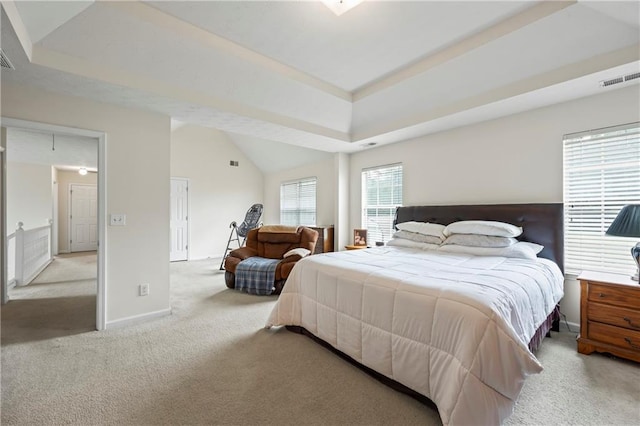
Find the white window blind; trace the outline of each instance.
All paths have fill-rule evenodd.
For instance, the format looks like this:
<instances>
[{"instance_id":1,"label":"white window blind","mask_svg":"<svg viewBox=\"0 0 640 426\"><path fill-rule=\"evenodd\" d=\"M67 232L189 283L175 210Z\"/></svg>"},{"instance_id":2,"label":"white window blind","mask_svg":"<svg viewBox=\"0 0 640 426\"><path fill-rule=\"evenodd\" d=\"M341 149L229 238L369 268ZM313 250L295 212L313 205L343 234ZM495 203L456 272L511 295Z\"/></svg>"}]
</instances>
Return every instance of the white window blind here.
<instances>
[{"instance_id":1,"label":"white window blind","mask_svg":"<svg viewBox=\"0 0 640 426\"><path fill-rule=\"evenodd\" d=\"M312 177L290 182L282 183L280 190L280 222L284 225L296 225L316 226L316 178Z\"/></svg>"},{"instance_id":2,"label":"white window blind","mask_svg":"<svg viewBox=\"0 0 640 426\"><path fill-rule=\"evenodd\" d=\"M396 208L402 205L403 175L403 169L401 164L390 165L363 170L362 177L363 198L362 202L363 208L362 221L363 227L367 229L367 239L372 244L379 241L387 242L393 234L393 224Z\"/></svg>"},{"instance_id":3,"label":"white window blind","mask_svg":"<svg viewBox=\"0 0 640 426\"><path fill-rule=\"evenodd\" d=\"M640 203L640 123L634 123L629 125L619 126L564 136L564 191L565 221L565 269L567 273L576 274L583 270L591 270L629 274L635 272L635 264L630 254L630 249L637 242L632 239L605 235L606 231L624 204Z\"/></svg>"}]
</instances>

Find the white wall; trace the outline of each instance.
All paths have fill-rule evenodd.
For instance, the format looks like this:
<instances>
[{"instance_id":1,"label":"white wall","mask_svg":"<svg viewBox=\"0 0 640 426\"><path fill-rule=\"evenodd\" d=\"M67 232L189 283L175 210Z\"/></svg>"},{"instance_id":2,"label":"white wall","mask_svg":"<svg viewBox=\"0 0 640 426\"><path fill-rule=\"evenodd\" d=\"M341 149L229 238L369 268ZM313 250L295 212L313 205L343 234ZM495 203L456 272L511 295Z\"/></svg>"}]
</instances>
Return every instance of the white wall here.
<instances>
[{"instance_id":1,"label":"white wall","mask_svg":"<svg viewBox=\"0 0 640 426\"><path fill-rule=\"evenodd\" d=\"M335 166L333 157L326 160L306 165L290 170L268 174L265 178L265 207L264 224L280 224L280 185L284 182L311 177L316 177L316 225L322 226L331 225L335 225L335 190L336 186L334 174Z\"/></svg>"},{"instance_id":2,"label":"white wall","mask_svg":"<svg viewBox=\"0 0 640 426\"><path fill-rule=\"evenodd\" d=\"M334 172L335 180L335 191L334 218L335 222L334 235L334 249L339 251L344 249L345 245L351 244L353 235L349 227L349 211L348 207L349 199L350 172L349 168L350 160L350 155L343 153L337 153L334 157L335 168Z\"/></svg>"},{"instance_id":3,"label":"white wall","mask_svg":"<svg viewBox=\"0 0 640 426\"><path fill-rule=\"evenodd\" d=\"M190 259L221 258L225 251L231 230L228 225L235 220L239 225L243 220L248 209L254 204L263 202L264 181L262 173L233 143L224 133L214 129L191 125L185 125L173 131L171 139L171 177L189 178L189 214L190 232L189 253ZM239 161L239 167L230 166L230 160Z\"/></svg>"},{"instance_id":4,"label":"white wall","mask_svg":"<svg viewBox=\"0 0 640 426\"><path fill-rule=\"evenodd\" d=\"M400 162L404 167L403 205L563 202L563 135L575 132L626 123L640 120L640 86L634 85L628 88L611 91L603 94L543 108L444 132L409 141L367 150L351 155L351 194L350 199L351 227L360 227L361 190L361 172L363 168Z\"/></svg>"},{"instance_id":5,"label":"white wall","mask_svg":"<svg viewBox=\"0 0 640 426\"><path fill-rule=\"evenodd\" d=\"M58 251L67 254L70 250L69 239L70 241L69 228L69 192L71 184L97 184L97 173L90 172L83 176L74 171L62 170L58 170L57 174L58 192Z\"/></svg>"},{"instance_id":6,"label":"white wall","mask_svg":"<svg viewBox=\"0 0 640 426\"><path fill-rule=\"evenodd\" d=\"M52 218L51 167L47 165L42 165L12 162L7 162L7 220L6 224L8 234L15 232L18 221L22 221L26 230L48 225L48 220Z\"/></svg>"},{"instance_id":7,"label":"white wall","mask_svg":"<svg viewBox=\"0 0 640 426\"><path fill-rule=\"evenodd\" d=\"M350 228L361 227L361 173L363 168L394 163L402 163L404 176L403 205L476 204L509 203L551 203L563 201L563 135L576 132L632 122L640 120L640 85L633 85L627 88L608 91L603 94L568 102L399 143L351 154L350 203ZM565 282L565 297L561 305L570 322L579 323L579 294L577 281L570 279Z\"/></svg>"},{"instance_id":8,"label":"white wall","mask_svg":"<svg viewBox=\"0 0 640 426\"><path fill-rule=\"evenodd\" d=\"M169 177L170 117L159 114L139 111L65 95L51 93L32 87L2 84L2 115L7 117L64 126L106 132L106 195L107 213L123 213L127 215L127 225L123 227L107 227L105 244L106 252L106 309L107 326L115 321L169 311ZM138 296L138 285L142 283L150 283L150 295L143 297Z\"/></svg>"}]
</instances>

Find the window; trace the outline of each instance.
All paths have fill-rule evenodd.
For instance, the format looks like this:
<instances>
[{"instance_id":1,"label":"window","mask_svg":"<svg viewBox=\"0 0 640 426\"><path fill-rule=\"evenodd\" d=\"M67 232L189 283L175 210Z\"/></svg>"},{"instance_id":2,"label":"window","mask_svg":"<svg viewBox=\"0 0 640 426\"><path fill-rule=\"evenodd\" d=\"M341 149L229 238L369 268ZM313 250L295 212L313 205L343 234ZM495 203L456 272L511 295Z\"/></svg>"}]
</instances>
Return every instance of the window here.
<instances>
[{"instance_id":1,"label":"window","mask_svg":"<svg viewBox=\"0 0 640 426\"><path fill-rule=\"evenodd\" d=\"M613 127L564 136L564 195L565 217L565 272L575 274L584 269L628 274L636 270L629 249L637 242L627 238L615 237L604 234L624 204L640 203L640 122L635 124Z\"/></svg>"},{"instance_id":2,"label":"window","mask_svg":"<svg viewBox=\"0 0 640 426\"><path fill-rule=\"evenodd\" d=\"M363 208L362 221L363 227L367 229L367 237L370 243L382 241L386 243L391 237L393 233L393 224L396 208L402 205L403 169L401 164L390 165L363 170L362 177L363 198L362 202Z\"/></svg>"},{"instance_id":3,"label":"window","mask_svg":"<svg viewBox=\"0 0 640 426\"><path fill-rule=\"evenodd\" d=\"M283 183L280 189L280 222L284 225L298 225L315 226L316 222L316 184L317 178L307 178L296 181Z\"/></svg>"}]
</instances>

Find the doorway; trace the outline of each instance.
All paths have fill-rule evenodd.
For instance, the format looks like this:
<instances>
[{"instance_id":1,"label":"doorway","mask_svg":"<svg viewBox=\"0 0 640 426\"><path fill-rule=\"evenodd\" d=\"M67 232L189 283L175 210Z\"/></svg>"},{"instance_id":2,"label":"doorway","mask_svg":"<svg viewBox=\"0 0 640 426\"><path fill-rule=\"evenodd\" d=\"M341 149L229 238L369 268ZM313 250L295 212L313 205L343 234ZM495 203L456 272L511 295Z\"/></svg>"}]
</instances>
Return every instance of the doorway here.
<instances>
[{"instance_id":1,"label":"doorway","mask_svg":"<svg viewBox=\"0 0 640 426\"><path fill-rule=\"evenodd\" d=\"M171 179L170 204L170 228L171 238L170 261L187 261L189 256L189 180L185 178L172 178Z\"/></svg>"},{"instance_id":2,"label":"doorway","mask_svg":"<svg viewBox=\"0 0 640 426\"><path fill-rule=\"evenodd\" d=\"M3 129L15 129L28 132L43 133L54 135L49 146L51 151L62 151L62 140L66 137L77 141L83 138L92 138L97 143L94 151L97 157L96 177L97 181L96 198L93 209L96 215L94 227L97 231L97 237L93 239L97 250L95 263L96 267L95 322L95 329L104 330L106 323L106 284L105 280L106 258L106 193L105 189L106 175L106 135L102 132L47 124L3 117L2 121ZM3 218L7 218L7 211L12 208L7 202L6 174L8 169L5 167L2 182L2 214ZM4 296L8 295L8 268L4 268L1 277ZM3 228L1 238L6 249L7 240L7 230ZM68 215L60 218L61 223L69 223ZM5 154L9 155L9 148L5 146ZM54 201L52 199L51 203L53 208ZM4 160L10 160L9 156Z\"/></svg>"}]
</instances>

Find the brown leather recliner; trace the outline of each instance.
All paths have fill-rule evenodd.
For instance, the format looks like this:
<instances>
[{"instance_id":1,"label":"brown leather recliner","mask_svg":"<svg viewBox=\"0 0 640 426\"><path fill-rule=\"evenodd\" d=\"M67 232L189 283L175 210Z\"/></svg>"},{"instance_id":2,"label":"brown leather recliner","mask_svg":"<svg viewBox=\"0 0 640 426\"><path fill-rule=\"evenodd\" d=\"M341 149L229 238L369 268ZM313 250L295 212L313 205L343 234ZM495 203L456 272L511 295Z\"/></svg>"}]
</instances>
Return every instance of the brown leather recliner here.
<instances>
[{"instance_id":1,"label":"brown leather recliner","mask_svg":"<svg viewBox=\"0 0 640 426\"><path fill-rule=\"evenodd\" d=\"M304 248L313 253L318 239L318 231L305 227L291 227L275 225L248 230L245 246L231 251L224 261L225 281L228 288L235 288L235 273L237 265L243 260L254 256L258 256L271 259L282 259L276 267L274 289L273 294L279 294L295 263L302 258L299 254L293 255L283 258L284 253L296 248Z\"/></svg>"}]
</instances>

